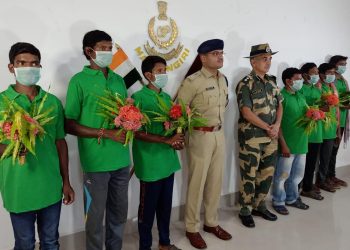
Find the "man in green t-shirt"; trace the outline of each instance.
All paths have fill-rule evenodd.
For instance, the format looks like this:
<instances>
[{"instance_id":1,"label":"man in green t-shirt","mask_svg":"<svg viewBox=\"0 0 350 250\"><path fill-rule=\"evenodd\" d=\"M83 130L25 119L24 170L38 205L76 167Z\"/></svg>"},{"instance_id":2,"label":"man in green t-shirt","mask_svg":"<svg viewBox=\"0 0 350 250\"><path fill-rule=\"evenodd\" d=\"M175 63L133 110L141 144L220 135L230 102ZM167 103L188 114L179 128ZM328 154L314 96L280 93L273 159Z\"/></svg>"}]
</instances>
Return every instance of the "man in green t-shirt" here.
<instances>
[{"instance_id":1,"label":"man in green t-shirt","mask_svg":"<svg viewBox=\"0 0 350 250\"><path fill-rule=\"evenodd\" d=\"M11 157L7 157L0 162L0 189L4 207L10 214L15 240L14 249L35 249L35 220L37 225L41 249L50 249L55 250L59 249L59 235L58 230L62 199L62 192L64 197L63 202L66 206L74 201L74 192L70 184L68 169L68 151L65 139L63 110L62 105L58 98L51 94L47 93L36 84L40 79L41 66L40 62L41 58L40 51L30 43L16 43L10 48L8 70L15 75L16 83L0 94L0 119L3 120L4 103L3 98L9 99L28 112L35 106L39 106L45 98L42 108L44 112L51 108L50 116L55 117L52 121L43 126L46 133L43 139L35 138L35 156L25 149L21 149L20 155L26 158L22 166L17 159L14 164ZM0 155L2 155L10 139L0 145ZM1 129L5 130L2 123Z\"/></svg>"},{"instance_id":2,"label":"man in green t-shirt","mask_svg":"<svg viewBox=\"0 0 350 250\"><path fill-rule=\"evenodd\" d=\"M314 185L314 175L317 163L318 163L320 148L323 141L323 121L319 120L317 123L316 128L308 137L308 151L306 155L305 171L302 183L302 190L301 195L307 197L318 200L323 200L320 189ZM303 64L300 70L304 79L304 83L300 93L304 95L306 102L309 106L317 105L321 98L322 92L322 86L319 80L319 76L318 69L315 63L311 62ZM319 107L324 111L328 111L328 107Z\"/></svg>"},{"instance_id":3,"label":"man in green t-shirt","mask_svg":"<svg viewBox=\"0 0 350 250\"><path fill-rule=\"evenodd\" d=\"M323 130L322 135L323 141L321 145L320 150L319 169L317 174L316 185L320 188L326 191L331 192L335 192L338 186L333 183L328 177L328 168L332 152L333 146L335 142L337 135L337 128L339 125L339 121L337 113L339 112L339 108L335 106L329 106L329 113L333 118L333 120L329 126L323 126ZM335 80L335 66L328 63L324 63L318 66L320 78L322 85L322 94L330 93L338 95L337 89L334 84Z\"/></svg>"},{"instance_id":4,"label":"man in green t-shirt","mask_svg":"<svg viewBox=\"0 0 350 250\"><path fill-rule=\"evenodd\" d=\"M125 133L118 134L116 129L108 127L104 122L104 118L96 114L98 106L97 97L104 95L107 90L119 95L123 98L127 97L126 87L122 77L116 74L108 67L112 60L112 50L113 46L111 37L103 31L96 30L86 33L83 39L83 52L90 64L84 67L82 71L74 75L70 81L67 94L65 110L67 133L78 136L78 142L81 165L84 173L84 195L86 222L85 226L86 232L86 250L99 250L103 248L103 219L106 210L106 235L105 244L107 250L117 250L122 248L122 242L124 227L127 219L128 201L128 191L129 169L130 160L128 147L123 146L125 139Z\"/></svg>"},{"instance_id":5,"label":"man in green t-shirt","mask_svg":"<svg viewBox=\"0 0 350 250\"><path fill-rule=\"evenodd\" d=\"M328 178L336 185L340 186L347 187L347 183L343 180L336 177L336 170L335 172L336 164L336 159L340 143L344 134L344 143L347 144L349 137L349 129L348 110L350 107L340 107L340 125L337 132L337 137L334 144L330 161L329 166L328 174ZM349 89L348 83L343 76L346 70L347 61L347 57L339 55L331 56L329 63L336 66L336 70L335 74L336 76L335 85L339 95L348 91Z\"/></svg>"},{"instance_id":6,"label":"man in green t-shirt","mask_svg":"<svg viewBox=\"0 0 350 250\"><path fill-rule=\"evenodd\" d=\"M282 80L285 86L281 93L283 96L283 113L280 130L279 131L279 155L276 168L274 175L272 195L273 205L274 210L283 215L290 214L285 205L305 210L310 207L301 201L299 194L299 190L298 186L304 175L306 155L308 148L308 137L305 132L305 128L297 126L296 124L300 118L304 116L307 109L307 106L305 98L299 91L303 85L303 80L301 71L296 68L286 68L282 74Z\"/></svg>"},{"instance_id":7,"label":"man in green t-shirt","mask_svg":"<svg viewBox=\"0 0 350 250\"><path fill-rule=\"evenodd\" d=\"M139 107L142 112L148 115L151 120L151 125L144 128L136 134L136 138L133 143L133 158L136 176L140 179L140 199L138 216L139 246L139 250L150 250L152 245L152 229L155 215L156 215L159 234L159 250L174 250L179 249L175 246L170 244L170 238L169 227L172 204L172 200L174 177L174 173L180 169L180 164L176 150L183 149L184 138L183 134L176 134L172 136L165 136L166 131L163 123L155 122L151 119L155 116L152 112L161 112L159 105L160 100L169 107L171 106L171 97L162 90L167 85L166 62L163 58L157 56L148 56L143 61L141 66L143 75L148 80L148 84L131 96L135 101L135 105Z\"/></svg>"}]
</instances>

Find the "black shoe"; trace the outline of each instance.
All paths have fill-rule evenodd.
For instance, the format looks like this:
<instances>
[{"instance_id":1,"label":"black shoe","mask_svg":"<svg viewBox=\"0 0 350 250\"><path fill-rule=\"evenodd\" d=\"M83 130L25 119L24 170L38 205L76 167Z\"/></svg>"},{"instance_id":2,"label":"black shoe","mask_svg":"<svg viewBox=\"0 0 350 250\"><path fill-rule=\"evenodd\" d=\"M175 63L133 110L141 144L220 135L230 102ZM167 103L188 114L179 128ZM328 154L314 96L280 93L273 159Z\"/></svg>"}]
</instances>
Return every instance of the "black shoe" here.
<instances>
[{"instance_id":1,"label":"black shoe","mask_svg":"<svg viewBox=\"0 0 350 250\"><path fill-rule=\"evenodd\" d=\"M250 215L244 216L240 214L239 213L239 218L240 218L243 225L249 228L251 228L255 227L255 224L252 216Z\"/></svg>"},{"instance_id":2,"label":"black shoe","mask_svg":"<svg viewBox=\"0 0 350 250\"><path fill-rule=\"evenodd\" d=\"M260 216L266 220L272 221L276 221L277 220L277 216L266 209L265 211L254 210L253 208L252 213L252 215L256 216Z\"/></svg>"}]
</instances>

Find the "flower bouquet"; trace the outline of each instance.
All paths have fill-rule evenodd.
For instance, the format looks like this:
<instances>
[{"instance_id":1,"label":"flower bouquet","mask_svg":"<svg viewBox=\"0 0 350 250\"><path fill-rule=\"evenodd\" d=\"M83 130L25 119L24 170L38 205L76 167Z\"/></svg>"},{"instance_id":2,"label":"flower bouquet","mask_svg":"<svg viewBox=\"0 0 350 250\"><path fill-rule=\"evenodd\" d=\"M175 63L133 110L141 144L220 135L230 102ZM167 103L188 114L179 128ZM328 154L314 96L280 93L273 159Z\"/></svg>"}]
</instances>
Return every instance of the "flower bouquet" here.
<instances>
[{"instance_id":1,"label":"flower bouquet","mask_svg":"<svg viewBox=\"0 0 350 250\"><path fill-rule=\"evenodd\" d=\"M2 160L12 155L12 162L14 165L17 159L22 166L25 162L26 153L29 152L35 156L35 147L37 138L43 140L46 133L43 126L46 125L56 117L50 115L54 108L43 110L44 104L48 96L47 92L39 104L39 105L34 103L28 112L15 102L4 96L2 97L3 107L0 114L1 119L0 122L0 143L6 144L7 146L0 159Z\"/></svg>"},{"instance_id":2,"label":"flower bouquet","mask_svg":"<svg viewBox=\"0 0 350 250\"><path fill-rule=\"evenodd\" d=\"M335 118L331 116L330 112L325 112L321 110L320 110L318 106L312 106L308 108L305 114L305 115L296 122L296 125L300 127L305 128L305 133L306 135L310 135L313 131L317 129L317 122L321 121L326 125L324 126L329 127L331 123L335 121Z\"/></svg>"},{"instance_id":3,"label":"flower bouquet","mask_svg":"<svg viewBox=\"0 0 350 250\"><path fill-rule=\"evenodd\" d=\"M342 108L350 107L350 91L348 91L341 93L339 96L339 106Z\"/></svg>"},{"instance_id":4,"label":"flower bouquet","mask_svg":"<svg viewBox=\"0 0 350 250\"><path fill-rule=\"evenodd\" d=\"M140 129L144 125L148 124L150 121L147 115L141 112L138 107L134 106L134 100L130 98L122 98L118 93L114 94L110 91L106 91L106 95L97 97L98 99L98 109L97 114L105 118L105 124L110 127L114 127L119 129L117 135L121 134L124 130L126 133L126 138L124 146L128 145L128 143L133 141L134 137L134 133Z\"/></svg>"},{"instance_id":5,"label":"flower bouquet","mask_svg":"<svg viewBox=\"0 0 350 250\"><path fill-rule=\"evenodd\" d=\"M317 104L321 106L330 106L328 107L338 106L339 104L339 99L337 95L332 93L333 92L327 92L323 94L322 94L321 98Z\"/></svg>"},{"instance_id":6,"label":"flower bouquet","mask_svg":"<svg viewBox=\"0 0 350 250\"><path fill-rule=\"evenodd\" d=\"M207 125L207 120L198 113L195 108L191 108L185 104L180 100L178 104L172 102L170 108L162 99L158 98L159 106L161 112L150 112L157 116L153 117L153 121L158 122L162 122L166 131L165 136L172 135L176 130L176 133L183 133L186 129L191 133L194 127L199 127Z\"/></svg>"}]
</instances>

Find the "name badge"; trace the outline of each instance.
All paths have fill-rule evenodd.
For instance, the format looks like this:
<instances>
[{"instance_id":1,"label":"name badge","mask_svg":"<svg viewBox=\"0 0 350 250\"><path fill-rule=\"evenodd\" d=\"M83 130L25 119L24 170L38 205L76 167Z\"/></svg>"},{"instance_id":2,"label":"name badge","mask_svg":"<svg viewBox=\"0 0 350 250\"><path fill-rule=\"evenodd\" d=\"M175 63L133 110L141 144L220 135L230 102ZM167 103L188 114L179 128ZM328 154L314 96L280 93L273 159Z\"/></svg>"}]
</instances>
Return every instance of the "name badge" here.
<instances>
[{"instance_id":1,"label":"name badge","mask_svg":"<svg viewBox=\"0 0 350 250\"><path fill-rule=\"evenodd\" d=\"M264 91L263 90L261 87L261 89L253 90L252 93L253 95L258 94Z\"/></svg>"},{"instance_id":2,"label":"name badge","mask_svg":"<svg viewBox=\"0 0 350 250\"><path fill-rule=\"evenodd\" d=\"M206 88L206 91L215 89L215 87L213 86Z\"/></svg>"}]
</instances>

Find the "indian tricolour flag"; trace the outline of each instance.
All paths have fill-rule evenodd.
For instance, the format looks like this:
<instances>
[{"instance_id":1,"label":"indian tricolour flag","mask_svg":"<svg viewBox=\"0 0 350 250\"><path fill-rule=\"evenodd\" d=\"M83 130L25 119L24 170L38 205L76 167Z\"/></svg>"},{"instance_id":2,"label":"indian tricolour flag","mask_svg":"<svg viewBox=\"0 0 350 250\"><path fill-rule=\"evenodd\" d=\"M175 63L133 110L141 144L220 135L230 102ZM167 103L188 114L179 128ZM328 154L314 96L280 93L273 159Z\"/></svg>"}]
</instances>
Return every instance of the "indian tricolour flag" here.
<instances>
[{"instance_id":1,"label":"indian tricolour flag","mask_svg":"<svg viewBox=\"0 0 350 250\"><path fill-rule=\"evenodd\" d=\"M133 66L128 57L121 47L117 44L115 44L117 51L114 53L112 61L110 67L112 70L123 78L127 88L129 96L133 93L141 88L143 84L141 75L139 73L135 67Z\"/></svg>"}]
</instances>

